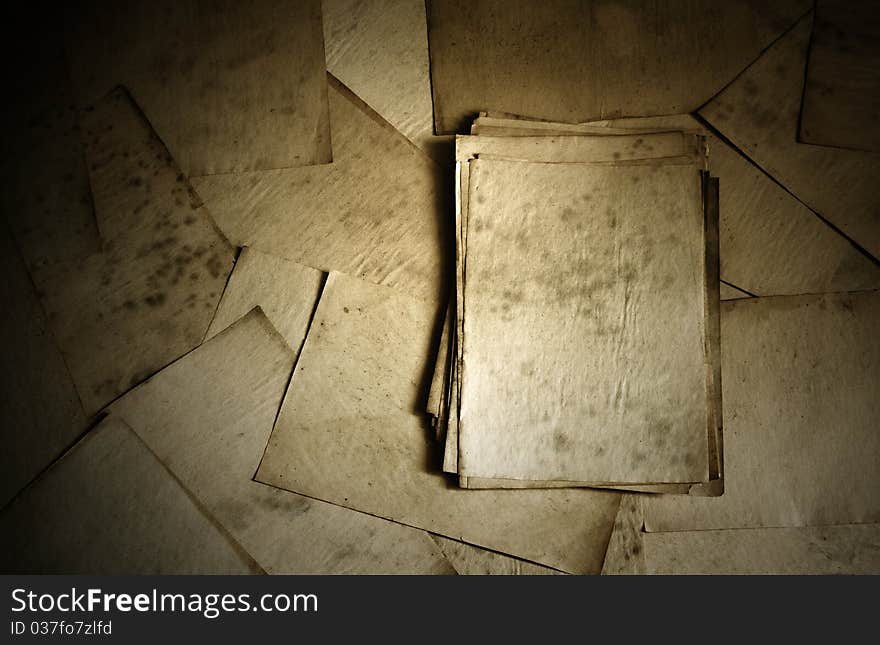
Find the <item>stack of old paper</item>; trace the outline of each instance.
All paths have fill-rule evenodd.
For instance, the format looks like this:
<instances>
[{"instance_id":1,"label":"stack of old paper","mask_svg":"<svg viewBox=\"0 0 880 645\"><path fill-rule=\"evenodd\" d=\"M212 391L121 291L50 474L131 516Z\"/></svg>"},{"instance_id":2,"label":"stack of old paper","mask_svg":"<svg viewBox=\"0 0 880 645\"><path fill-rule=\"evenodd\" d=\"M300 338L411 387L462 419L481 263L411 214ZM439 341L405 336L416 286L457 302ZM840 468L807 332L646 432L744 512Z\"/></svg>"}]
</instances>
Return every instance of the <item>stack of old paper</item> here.
<instances>
[{"instance_id":1,"label":"stack of old paper","mask_svg":"<svg viewBox=\"0 0 880 645\"><path fill-rule=\"evenodd\" d=\"M598 125L571 126L481 115L469 135L456 140L457 206L457 287L442 339L428 404L440 438L445 441L444 472L457 473L464 488L536 488L584 486L685 494L721 494L721 424L718 333L718 182L707 173L707 148L702 134L673 127L626 129Z\"/></svg>"}]
</instances>

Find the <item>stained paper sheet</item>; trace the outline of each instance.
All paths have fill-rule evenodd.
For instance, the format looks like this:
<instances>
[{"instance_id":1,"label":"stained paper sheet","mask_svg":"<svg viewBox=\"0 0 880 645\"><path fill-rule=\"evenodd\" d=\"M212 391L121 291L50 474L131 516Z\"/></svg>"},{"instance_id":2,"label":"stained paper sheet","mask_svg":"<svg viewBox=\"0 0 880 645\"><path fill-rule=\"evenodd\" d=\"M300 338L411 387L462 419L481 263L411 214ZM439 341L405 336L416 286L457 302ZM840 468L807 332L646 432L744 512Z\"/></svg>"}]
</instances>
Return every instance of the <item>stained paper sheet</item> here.
<instances>
[{"instance_id":1,"label":"stained paper sheet","mask_svg":"<svg viewBox=\"0 0 880 645\"><path fill-rule=\"evenodd\" d=\"M553 160L553 149L564 149L567 161L603 163L645 163L638 158L647 159L686 152L688 156L665 158L665 163L693 163L699 160L705 165L700 137L685 137L678 131L672 139L668 136L657 136L649 130L643 130L634 136L594 137L538 137L528 142L489 137L458 137L458 157L462 162L473 156L510 156L532 160ZM461 364L460 343L455 346L458 359L454 362L449 401L450 413L447 426L443 471L458 473L458 372ZM456 213L458 286L463 284L464 250L467 241L468 179L470 173L460 171ZM537 481L471 477L459 477L461 487L474 488L508 488L559 487L577 485L604 485L593 482L579 482L542 480ZM654 484L630 486L617 483L613 487L625 489L672 493L720 494L720 487L714 485L707 489L681 484ZM680 116L660 120L668 123L657 124L660 133L682 128ZM709 434L710 455L717 455L720 428L716 428L714 419ZM461 338L464 309L463 293L460 287L458 291L457 337ZM715 266L717 262L717 241L707 244L707 266ZM508 121L508 125L517 125L521 132L531 132L530 122ZM576 129L599 130L606 134L613 131L603 126L571 126ZM710 474L713 479L720 475L714 457L710 462ZM685 124L685 129L695 130L690 122ZM717 332L713 332L707 339L717 338ZM718 216L713 214L711 221L715 222ZM549 133L545 128L540 134Z\"/></svg>"},{"instance_id":2,"label":"stained paper sheet","mask_svg":"<svg viewBox=\"0 0 880 645\"><path fill-rule=\"evenodd\" d=\"M877 205L876 187L880 181L880 156L876 153L802 144L797 142L798 126L811 21L807 16L770 48L738 78L700 110L699 114L754 162L810 208L826 219L876 258L880 256L880 210Z\"/></svg>"},{"instance_id":3,"label":"stained paper sheet","mask_svg":"<svg viewBox=\"0 0 880 645\"><path fill-rule=\"evenodd\" d=\"M293 3L276 0L261 0L245 4L229 0L214 0L198 4L161 0L150 3L105 1L74 7L67 13L68 45L75 91L82 107L91 104L117 85L127 86L186 174L194 175L328 163L331 157L320 0L305 0Z\"/></svg>"},{"instance_id":4,"label":"stained paper sheet","mask_svg":"<svg viewBox=\"0 0 880 645\"><path fill-rule=\"evenodd\" d=\"M711 3L695 0L677 0L656 6L656 11L646 11L638 0L554 0L538 3L522 0L433 0L427 3L435 127L437 133L464 132L469 119L480 110L503 111L539 118L571 122L636 115L666 114L693 111L724 87L770 43L810 8L809 0L789 0L774 4L746 1Z\"/></svg>"},{"instance_id":5,"label":"stained paper sheet","mask_svg":"<svg viewBox=\"0 0 880 645\"><path fill-rule=\"evenodd\" d=\"M72 374L87 414L92 414L137 383L201 342L214 313L233 261L233 249L218 230L171 157L125 92L115 90L83 115L82 126L87 142L87 158L97 218L104 244L103 251L80 262L57 264L35 277L54 334Z\"/></svg>"},{"instance_id":6,"label":"stained paper sheet","mask_svg":"<svg viewBox=\"0 0 880 645\"><path fill-rule=\"evenodd\" d=\"M816 5L810 44L800 123L800 140L809 143L867 150L880 151L880 125L876 122L880 105L880 17L875 3L868 0L819 0Z\"/></svg>"},{"instance_id":7,"label":"stained paper sheet","mask_svg":"<svg viewBox=\"0 0 880 645\"><path fill-rule=\"evenodd\" d=\"M322 499L569 572L599 572L619 496L615 493L586 490L524 491L464 491L438 474L439 460L423 411L430 377L429 358L433 354L439 304L331 272L256 479L260 481Z\"/></svg>"},{"instance_id":8,"label":"stained paper sheet","mask_svg":"<svg viewBox=\"0 0 880 645\"><path fill-rule=\"evenodd\" d=\"M114 403L110 412L124 419L190 492L268 573L454 573L426 533L253 481L293 366L294 352L259 310L255 310Z\"/></svg>"},{"instance_id":9,"label":"stained paper sheet","mask_svg":"<svg viewBox=\"0 0 880 645\"><path fill-rule=\"evenodd\" d=\"M33 286L8 232L0 227L0 257L3 279L0 283L0 299L6 307L0 321L0 338L3 360L0 364L0 416L3 420L0 436L4 448L0 453L0 507L65 450L88 425L71 377L50 331Z\"/></svg>"},{"instance_id":10,"label":"stained paper sheet","mask_svg":"<svg viewBox=\"0 0 880 645\"><path fill-rule=\"evenodd\" d=\"M637 166L610 168L569 165L513 163L477 160L471 162L465 290L464 344L459 435L459 473L467 476L607 482L695 482L707 479L707 398L704 347L705 244L699 167L689 166ZM629 355L639 355L640 372L613 366L630 364ZM552 400L534 396L537 388L552 394ZM572 347L571 338L580 338L581 352ZM650 215L664 224L651 228Z\"/></svg>"},{"instance_id":11,"label":"stained paper sheet","mask_svg":"<svg viewBox=\"0 0 880 645\"><path fill-rule=\"evenodd\" d=\"M243 574L260 572L259 567L211 520L125 423L117 419L103 421L17 498L0 516L0 568L5 573L133 575L196 574Z\"/></svg>"},{"instance_id":12,"label":"stained paper sheet","mask_svg":"<svg viewBox=\"0 0 880 645\"><path fill-rule=\"evenodd\" d=\"M880 292L872 292L733 300L722 304L722 378L725 427L724 452L726 486L724 496L711 499L678 499L654 497L644 500L646 526L649 531L699 530L756 527L783 527L880 522L880 502L876 493L880 484L880 437L875 429L880 407L875 381L880 365L880 347L876 342L876 326L880 316Z\"/></svg>"},{"instance_id":13,"label":"stained paper sheet","mask_svg":"<svg viewBox=\"0 0 880 645\"><path fill-rule=\"evenodd\" d=\"M459 161L456 215L457 295L456 338L460 339L463 333L464 305L462 285L465 281L464 269L468 227L467 219L469 170L462 163L475 156L482 158L509 158L533 161L551 161L561 157L564 161L613 164L626 163L643 163L647 159L663 158L665 163L691 164L697 162L705 166L704 151L701 137L672 132L679 124L680 119L673 119L677 122L662 125L657 132L645 131L629 136L604 136L612 131L601 126L589 126L588 131L597 130L603 132L603 137L568 137L532 136L528 138L480 137L458 137L456 155ZM450 413L447 427L444 471L458 473L458 375L461 365L461 343L457 341L450 394ZM502 486L520 488L533 486L526 480L510 480L461 477L460 484L465 487L481 488ZM663 492L687 492L689 486L663 485ZM543 479L539 486L573 485L571 482L554 482ZM509 122L525 128L521 132L531 133L528 122ZM548 134L548 130L542 129L540 134ZM718 251L713 249L713 258Z\"/></svg>"},{"instance_id":14,"label":"stained paper sheet","mask_svg":"<svg viewBox=\"0 0 880 645\"><path fill-rule=\"evenodd\" d=\"M331 76L330 103L334 142L334 163L330 165L265 172L218 175L193 180L196 188L211 209L219 226L236 245L248 246L322 270L340 270L370 281L425 294L441 295L446 281L446 257L451 253L446 194L450 191L445 172Z\"/></svg>"}]
</instances>

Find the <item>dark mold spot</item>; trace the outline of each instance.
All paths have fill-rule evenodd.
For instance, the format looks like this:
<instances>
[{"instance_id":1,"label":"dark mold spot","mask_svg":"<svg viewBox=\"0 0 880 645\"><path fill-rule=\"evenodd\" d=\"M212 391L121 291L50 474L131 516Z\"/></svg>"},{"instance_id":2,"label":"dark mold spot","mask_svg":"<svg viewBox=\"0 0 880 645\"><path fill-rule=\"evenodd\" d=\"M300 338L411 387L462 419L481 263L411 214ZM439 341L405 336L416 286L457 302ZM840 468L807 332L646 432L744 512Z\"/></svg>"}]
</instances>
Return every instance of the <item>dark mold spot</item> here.
<instances>
[{"instance_id":1,"label":"dark mold spot","mask_svg":"<svg viewBox=\"0 0 880 645\"><path fill-rule=\"evenodd\" d=\"M148 305L152 307L156 307L160 306L164 304L166 300L166 294L159 292L154 294L149 295L144 298L144 302Z\"/></svg>"},{"instance_id":2,"label":"dark mold spot","mask_svg":"<svg viewBox=\"0 0 880 645\"><path fill-rule=\"evenodd\" d=\"M571 445L571 441L563 432L557 431L553 437L553 447L556 452L564 452L568 450Z\"/></svg>"},{"instance_id":3,"label":"dark mold spot","mask_svg":"<svg viewBox=\"0 0 880 645\"><path fill-rule=\"evenodd\" d=\"M210 258L205 265L208 270L210 274L213 278L218 278L222 274L223 268L223 264L221 259L218 254L213 254Z\"/></svg>"}]
</instances>

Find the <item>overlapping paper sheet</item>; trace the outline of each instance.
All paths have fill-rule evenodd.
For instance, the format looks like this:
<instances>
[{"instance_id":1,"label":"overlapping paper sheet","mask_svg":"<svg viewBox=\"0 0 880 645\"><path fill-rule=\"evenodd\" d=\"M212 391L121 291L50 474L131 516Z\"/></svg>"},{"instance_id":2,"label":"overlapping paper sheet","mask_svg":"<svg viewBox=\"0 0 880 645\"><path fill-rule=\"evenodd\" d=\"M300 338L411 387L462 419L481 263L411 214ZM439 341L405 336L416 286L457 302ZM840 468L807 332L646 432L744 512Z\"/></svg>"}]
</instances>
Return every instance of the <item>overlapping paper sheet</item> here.
<instances>
[{"instance_id":1,"label":"overlapping paper sheet","mask_svg":"<svg viewBox=\"0 0 880 645\"><path fill-rule=\"evenodd\" d=\"M258 481L413 526L575 574L599 571L619 498L617 493L579 489L508 491L468 491L459 489L440 474L439 455L423 411L439 332L438 316L444 305L334 272L328 277L299 360L257 476Z\"/></svg>"},{"instance_id":2,"label":"overlapping paper sheet","mask_svg":"<svg viewBox=\"0 0 880 645\"><path fill-rule=\"evenodd\" d=\"M876 259L880 256L880 210L876 197L876 188L880 180L880 153L798 143L798 125L812 18L808 16L775 43L750 67L699 111L699 115L781 185Z\"/></svg>"},{"instance_id":3,"label":"overlapping paper sheet","mask_svg":"<svg viewBox=\"0 0 880 645\"><path fill-rule=\"evenodd\" d=\"M455 573L427 533L253 481L297 355L260 310L255 309L115 402L109 409L112 416L122 418L216 521L269 573ZM314 306L312 287L306 283L297 300L304 310ZM236 288L246 285L257 288L258 283L241 280Z\"/></svg>"},{"instance_id":4,"label":"overlapping paper sheet","mask_svg":"<svg viewBox=\"0 0 880 645\"><path fill-rule=\"evenodd\" d=\"M877 324L880 319L880 291L858 293L739 299L722 303L722 376L725 427L724 438L725 491L722 497L710 499L658 497L643 500L647 531L669 531L769 527L790 527L880 522L880 469L880 435L877 431L880 399L877 395L877 375L880 368L880 344L876 343Z\"/></svg>"},{"instance_id":5,"label":"overlapping paper sheet","mask_svg":"<svg viewBox=\"0 0 880 645\"><path fill-rule=\"evenodd\" d=\"M432 0L427 3L435 129L436 133L462 133L476 112L487 109L567 122L581 122L594 119L678 113L692 111L716 94L772 42L811 7L809 0L787 0L781 2L674 0L660 3L647 12L640 0L553 0L537 3L527 0Z\"/></svg>"},{"instance_id":6,"label":"overlapping paper sheet","mask_svg":"<svg viewBox=\"0 0 880 645\"><path fill-rule=\"evenodd\" d=\"M117 89L83 113L81 123L98 226L102 236L102 251L77 261L57 262L31 272L47 314L49 325L68 365L86 413L93 414L110 401L201 342L213 316L233 262L234 252L160 141L125 91Z\"/></svg>"},{"instance_id":7,"label":"overlapping paper sheet","mask_svg":"<svg viewBox=\"0 0 880 645\"><path fill-rule=\"evenodd\" d=\"M0 283L0 299L5 307L0 322L0 349L3 359L0 363L0 435L4 448L0 453L0 507L4 506L15 494L48 465L86 429L87 422L71 378L62 356L47 327L47 322L26 269L5 226L0 223L0 263L3 279Z\"/></svg>"},{"instance_id":8,"label":"overlapping paper sheet","mask_svg":"<svg viewBox=\"0 0 880 645\"><path fill-rule=\"evenodd\" d=\"M446 147L451 151L451 137L433 137L433 117L425 8L424 0L323 0L322 7L327 70L343 83L408 139L437 161L446 161Z\"/></svg>"},{"instance_id":9,"label":"overlapping paper sheet","mask_svg":"<svg viewBox=\"0 0 880 645\"><path fill-rule=\"evenodd\" d=\"M702 133L708 137L710 171L724 187L720 194L719 241L720 278L752 295L792 295L880 288L880 267L727 142L705 130L702 124L690 115L615 119L576 125L525 120L511 115L481 114L471 127L471 134L498 136L581 135L617 134L637 131L652 132L679 130Z\"/></svg>"},{"instance_id":10,"label":"overlapping paper sheet","mask_svg":"<svg viewBox=\"0 0 880 645\"><path fill-rule=\"evenodd\" d=\"M876 120L880 111L880 17L876 3L868 0L819 0L816 4L810 43L800 123L800 142L866 150L880 151L880 126Z\"/></svg>"},{"instance_id":11,"label":"overlapping paper sheet","mask_svg":"<svg viewBox=\"0 0 880 645\"><path fill-rule=\"evenodd\" d=\"M854 524L830 526L712 530L647 533L643 531L640 504L634 495L625 495L622 501L602 570L603 575L636 574L782 574L795 575L814 574L829 575L880 574L880 524Z\"/></svg>"},{"instance_id":12,"label":"overlapping paper sheet","mask_svg":"<svg viewBox=\"0 0 880 645\"><path fill-rule=\"evenodd\" d=\"M220 304L205 338L211 338L228 327L255 307L259 306L273 326L297 355L306 336L311 318L324 282L324 274L316 269L245 247L237 258L235 268L224 291Z\"/></svg>"},{"instance_id":13,"label":"overlapping paper sheet","mask_svg":"<svg viewBox=\"0 0 880 645\"><path fill-rule=\"evenodd\" d=\"M705 214L701 175L705 160L701 137L676 131L627 135L602 127L599 137L461 137L457 143L460 167L457 320L450 382L438 411L438 426L447 428L444 470L461 474L460 485L471 488L506 487L607 486L673 493L720 494L720 405L717 390L717 183L707 181L709 210ZM609 385L597 379L603 368L613 374L634 339L633 330L669 330L668 322L647 320L662 310L678 321L677 358L687 360L685 347L691 347L690 365L671 368L692 375L679 382L691 406L690 419L649 418L652 386L671 382L654 379L646 392L639 391L638 375L621 368L622 383ZM475 383L491 384L492 393L473 386L463 403L473 406L476 434L461 440L458 397L465 389L457 375L472 350ZM504 446L487 470L475 472L459 459L459 450L467 440L481 469L479 451ZM670 448L651 451L664 465L646 465L644 437L637 436L632 444L609 439L617 432L642 432ZM581 356L594 338L613 337L611 356L599 358L604 342L585 360ZM609 444L587 445L584 424L598 428ZM539 400L534 394L534 378L545 379L553 400ZM507 180L494 189L472 180L494 172ZM670 201L664 209L645 208L647 193L653 206L664 192ZM639 402L641 417L630 414L628 396ZM489 423L500 433L478 437ZM649 215L665 224L652 230ZM503 161L503 156L541 162ZM477 315L478 324L469 323L468 311ZM659 360L661 374L672 369ZM603 367L582 368L591 361ZM603 391L594 401L588 393Z\"/></svg>"},{"instance_id":14,"label":"overlapping paper sheet","mask_svg":"<svg viewBox=\"0 0 880 645\"><path fill-rule=\"evenodd\" d=\"M331 161L331 155L320 0L285 1L271 0L243 3L232 0L213 0L203 3L182 3L171 0L148 2L107 0L74 6L66 14L68 46L75 92L81 107L88 106L118 84L127 86L186 174L195 175L319 164Z\"/></svg>"},{"instance_id":15,"label":"overlapping paper sheet","mask_svg":"<svg viewBox=\"0 0 880 645\"><path fill-rule=\"evenodd\" d=\"M234 244L253 248L325 271L337 270L420 294L442 294L451 266L445 266L452 249L444 217L451 193L450 183L442 169L334 78L330 76L330 105L335 162L322 166L271 171L216 175L194 179L195 188L205 201L221 229Z\"/></svg>"},{"instance_id":16,"label":"overlapping paper sheet","mask_svg":"<svg viewBox=\"0 0 880 645\"><path fill-rule=\"evenodd\" d=\"M0 513L0 568L4 573L49 574L155 575L160 574L238 574L257 573L261 569L202 510L198 504L123 421L117 419L104 420Z\"/></svg>"}]
</instances>

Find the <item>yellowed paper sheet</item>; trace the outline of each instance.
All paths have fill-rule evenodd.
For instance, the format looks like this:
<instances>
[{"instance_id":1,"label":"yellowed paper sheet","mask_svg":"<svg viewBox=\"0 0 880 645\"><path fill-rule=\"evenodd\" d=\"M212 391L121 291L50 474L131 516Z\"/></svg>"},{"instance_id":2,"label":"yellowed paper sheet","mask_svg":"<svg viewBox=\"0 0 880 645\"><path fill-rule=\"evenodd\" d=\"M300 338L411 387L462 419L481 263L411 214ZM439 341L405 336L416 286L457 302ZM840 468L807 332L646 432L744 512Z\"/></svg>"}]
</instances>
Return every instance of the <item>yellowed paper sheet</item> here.
<instances>
[{"instance_id":1,"label":"yellowed paper sheet","mask_svg":"<svg viewBox=\"0 0 880 645\"><path fill-rule=\"evenodd\" d=\"M240 253L206 337L210 338L228 327L258 305L268 319L297 355L306 336L310 320L319 299L324 277L322 272L297 263L272 256L246 246Z\"/></svg>"},{"instance_id":2,"label":"yellowed paper sheet","mask_svg":"<svg viewBox=\"0 0 880 645\"><path fill-rule=\"evenodd\" d=\"M267 442L293 366L294 352L258 309L243 318L111 405L111 413L124 419L179 480L258 563L269 573L453 573L427 533L252 481Z\"/></svg>"},{"instance_id":3,"label":"yellowed paper sheet","mask_svg":"<svg viewBox=\"0 0 880 645\"><path fill-rule=\"evenodd\" d=\"M3 358L0 368L0 439L4 448L0 453L0 507L4 506L12 497L68 447L88 425L71 378L60 352L47 326L47 322L24 265L5 227L0 229L0 259L3 278L0 282L0 299L6 306L0 321L0 345Z\"/></svg>"},{"instance_id":4,"label":"yellowed paper sheet","mask_svg":"<svg viewBox=\"0 0 880 645\"><path fill-rule=\"evenodd\" d=\"M459 575L563 575L560 571L491 551L439 535L432 535L433 540L438 543L444 555L454 567Z\"/></svg>"},{"instance_id":5,"label":"yellowed paper sheet","mask_svg":"<svg viewBox=\"0 0 880 645\"><path fill-rule=\"evenodd\" d=\"M724 454L726 486L724 496L713 499L653 497L643 500L648 531L665 531L867 523L880 521L880 502L876 494L880 480L880 437L875 430L880 407L876 384L880 360L880 348L875 339L880 312L880 291L847 294L741 299L722 303L722 375L725 428Z\"/></svg>"},{"instance_id":6,"label":"yellowed paper sheet","mask_svg":"<svg viewBox=\"0 0 880 645\"><path fill-rule=\"evenodd\" d=\"M470 118L481 110L503 111L540 118L571 122L626 116L680 113L695 110L725 86L812 5L808 0L790 0L772 4L747 0L718 3L684 0L667 1L646 12L639 0L553 0L537 3L527 0L433 0L427 3L435 127L437 133L464 132Z\"/></svg>"},{"instance_id":7,"label":"yellowed paper sheet","mask_svg":"<svg viewBox=\"0 0 880 645\"><path fill-rule=\"evenodd\" d=\"M706 294L705 307L708 324L706 337L707 361L712 367L707 384L711 391L710 400L710 415L708 429L709 481L699 485L660 483L633 485L619 482L613 483L582 482L559 480L537 480L490 478L459 476L459 485L464 488L478 489L493 488L559 488L585 486L630 491L673 494L719 495L724 491L721 466L720 371L719 357L718 294L717 288L718 280L717 242L718 196L718 179L709 179L704 186L704 194L706 213ZM453 416L445 446L444 471L457 473L458 441L457 416ZM453 373L454 384L458 387L458 375Z\"/></svg>"},{"instance_id":8,"label":"yellowed paper sheet","mask_svg":"<svg viewBox=\"0 0 880 645\"><path fill-rule=\"evenodd\" d=\"M880 211L877 207L876 188L880 180L880 154L797 143L797 133L811 20L808 16L764 53L756 62L698 113L759 166L812 209L877 258L880 254Z\"/></svg>"},{"instance_id":9,"label":"yellowed paper sheet","mask_svg":"<svg viewBox=\"0 0 880 645\"><path fill-rule=\"evenodd\" d=\"M257 480L367 512L569 572L587 573L599 571L618 502L616 493L583 490L529 491L467 491L458 489L438 473L439 462L422 413L430 372L429 364L439 305L337 273L330 274L258 475Z\"/></svg>"},{"instance_id":10,"label":"yellowed paper sheet","mask_svg":"<svg viewBox=\"0 0 880 645\"><path fill-rule=\"evenodd\" d=\"M55 265L36 279L53 333L68 365L87 414L91 414L201 342L213 316L233 261L233 249L216 228L169 154L125 92L115 90L83 115L82 126L97 217L105 250L82 261Z\"/></svg>"},{"instance_id":11,"label":"yellowed paper sheet","mask_svg":"<svg viewBox=\"0 0 880 645\"><path fill-rule=\"evenodd\" d=\"M4 573L49 574L154 575L177 574L236 574L259 573L259 567L214 523L123 421L111 419L102 422L18 497L0 516L0 568Z\"/></svg>"},{"instance_id":12,"label":"yellowed paper sheet","mask_svg":"<svg viewBox=\"0 0 880 645\"><path fill-rule=\"evenodd\" d=\"M711 377L714 392L712 406L713 416L710 420L708 437L710 477L711 481L704 485L692 486L688 484L655 484L629 485L622 483L606 483L545 480L541 481L459 476L459 485L464 488L557 488L579 486L588 486L654 493L712 495L721 494L723 487L719 460L721 438L720 417L715 418L714 411L720 409L720 367L717 360L712 359L708 362L715 365ZM717 282L717 217L718 195L717 180L711 179L707 185L709 192L705 195L707 212L706 260L707 264L706 282L707 288L707 315L712 322L707 335L707 347L716 355L719 335L717 314L710 313L717 309L718 293L709 286ZM456 473L458 445L457 426L457 415L453 415L449 423L443 471ZM460 199L461 203L466 203L466 182L463 178L463 194ZM458 374L453 372L453 380L457 389ZM676 117L658 119L677 121ZM467 231L466 220L462 230Z\"/></svg>"},{"instance_id":13,"label":"yellowed paper sheet","mask_svg":"<svg viewBox=\"0 0 880 645\"><path fill-rule=\"evenodd\" d=\"M461 416L459 428L459 473L466 476L630 483L703 481L708 477L706 359L703 351L705 252L699 166L638 166L614 167L496 162L472 160L468 222ZM542 246L544 255L516 253L540 238L554 240ZM651 215L663 219L662 235L655 236L647 223ZM571 338L587 342L590 349L577 352ZM613 368L618 361L630 366L626 371ZM629 355L640 356L635 372ZM535 397L546 390L554 400Z\"/></svg>"},{"instance_id":14,"label":"yellowed paper sheet","mask_svg":"<svg viewBox=\"0 0 880 645\"><path fill-rule=\"evenodd\" d=\"M452 244L445 238L449 217L446 212L448 184L444 171L330 76L330 105L334 144L334 163L326 166L265 172L219 175L194 179L195 187L208 204L220 228L238 246L248 246L325 271L340 270L372 282L390 285L417 293L441 295L451 267L444 266Z\"/></svg>"},{"instance_id":15,"label":"yellowed paper sheet","mask_svg":"<svg viewBox=\"0 0 880 645\"><path fill-rule=\"evenodd\" d=\"M463 336L464 303L463 299L464 267L466 262L468 193L469 169L461 164L471 157L512 157L535 161L555 159L554 150L565 150L565 159L570 162L615 163L642 163L639 160L684 154L689 156L665 158L664 163L692 163L698 160L705 165L702 137L675 133L659 136L646 129L633 136L596 137L533 137L529 139L512 139L500 137L457 137L457 157L460 161L457 167L456 197L457 329L456 334L459 339ZM451 402L445 443L444 472L458 473L458 376L461 365L461 344L457 343L456 360L453 364ZM461 477L460 484L466 488L472 479L476 488L496 487L502 483L511 487L530 487L532 484L518 484L512 480L495 480ZM673 118L671 123L660 128L664 132L680 124L681 118ZM530 122L522 122L525 127Z\"/></svg>"},{"instance_id":16,"label":"yellowed paper sheet","mask_svg":"<svg viewBox=\"0 0 880 645\"><path fill-rule=\"evenodd\" d=\"M866 150L880 151L880 127L876 121L880 107L880 19L875 1L867 0L819 0L816 5L811 38L800 122L800 140L808 143Z\"/></svg>"},{"instance_id":17,"label":"yellowed paper sheet","mask_svg":"<svg viewBox=\"0 0 880 645\"><path fill-rule=\"evenodd\" d=\"M244 3L228 0L193 3L159 0L146 3L105 0L71 8L67 15L68 45L75 91L81 106L90 104L121 83L129 89L186 174L195 175L329 163L331 155L320 0L298 1L266 0Z\"/></svg>"}]
</instances>

